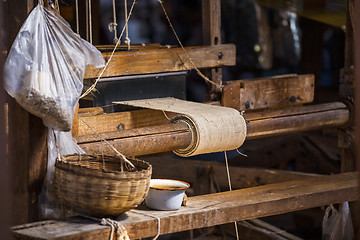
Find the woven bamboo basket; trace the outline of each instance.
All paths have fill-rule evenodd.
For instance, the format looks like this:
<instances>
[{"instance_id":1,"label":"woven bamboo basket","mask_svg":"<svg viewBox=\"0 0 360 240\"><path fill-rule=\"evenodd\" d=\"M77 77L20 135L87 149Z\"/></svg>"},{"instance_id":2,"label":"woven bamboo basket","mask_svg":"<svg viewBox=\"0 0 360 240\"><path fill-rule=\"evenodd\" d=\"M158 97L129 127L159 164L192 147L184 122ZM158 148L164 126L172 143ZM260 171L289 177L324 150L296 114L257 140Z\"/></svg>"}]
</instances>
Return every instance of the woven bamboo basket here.
<instances>
[{"instance_id":1,"label":"woven bamboo basket","mask_svg":"<svg viewBox=\"0 0 360 240\"><path fill-rule=\"evenodd\" d=\"M121 166L120 159L109 156L87 155L69 155L67 156L61 156L61 160L57 159L55 166L54 184L55 192L64 204L68 207L80 213L93 216L117 216L135 207L143 201L149 190L152 168L150 164L141 160L130 160L135 166L137 170L133 171L121 170Z\"/></svg>"}]
</instances>

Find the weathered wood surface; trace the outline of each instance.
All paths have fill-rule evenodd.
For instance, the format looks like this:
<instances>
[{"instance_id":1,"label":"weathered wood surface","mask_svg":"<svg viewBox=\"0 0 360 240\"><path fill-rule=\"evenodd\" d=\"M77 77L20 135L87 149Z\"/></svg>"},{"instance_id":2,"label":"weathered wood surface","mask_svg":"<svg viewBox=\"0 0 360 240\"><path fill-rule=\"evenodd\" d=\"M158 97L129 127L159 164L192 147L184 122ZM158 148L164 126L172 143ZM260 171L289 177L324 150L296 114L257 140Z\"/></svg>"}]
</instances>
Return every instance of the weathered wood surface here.
<instances>
[{"instance_id":1,"label":"weathered wood surface","mask_svg":"<svg viewBox=\"0 0 360 240\"><path fill-rule=\"evenodd\" d=\"M278 110L268 111L264 111L260 113L249 113L244 116L247 121L247 139L253 139L261 137L274 136L289 133L294 133L303 131L307 131L329 127L339 127L347 123L349 119L349 111L345 104L338 102L333 103L319 104L300 107L286 108Z\"/></svg>"},{"instance_id":2,"label":"weathered wood surface","mask_svg":"<svg viewBox=\"0 0 360 240\"><path fill-rule=\"evenodd\" d=\"M161 127L155 125L138 129L116 130L123 120L117 117L127 114L131 117L131 113L119 113L112 115L106 114L90 117L83 117L86 122L93 121L90 125L99 133L103 132L103 126L111 128L111 130L101 134L101 138L99 136L93 134L85 136L75 136L76 140L84 150L91 154L113 153L113 150L105 143L99 141L103 138L110 141L112 145L124 154L128 156L136 156L171 151L185 147L189 145L191 141L191 132L187 130L184 125L172 124L168 124ZM349 118L349 111L344 103L338 102L333 103L299 107L294 107L278 110L266 111L259 113L251 113L244 115L247 122L247 135L246 139L251 139L312 130L328 127L336 127L341 126L347 122ZM143 118L143 113L150 117L154 112L160 121L168 121L165 116L161 111L142 110L147 112L133 111L138 114L140 121L148 119L155 121L156 118ZM115 120L116 124L112 124L115 115ZM95 119L100 119L99 123ZM88 127L84 126L85 130Z\"/></svg>"},{"instance_id":3,"label":"weathered wood surface","mask_svg":"<svg viewBox=\"0 0 360 240\"><path fill-rule=\"evenodd\" d=\"M202 0L202 18L203 44L208 45L215 46L221 44L221 0ZM213 82L220 85L222 82L222 69L218 67L219 68L208 69L205 73ZM207 99L212 101L217 100L220 94L221 90L214 85L209 85L208 88ZM218 59L222 59L224 57L222 52L218 52Z\"/></svg>"},{"instance_id":4,"label":"weathered wood surface","mask_svg":"<svg viewBox=\"0 0 360 240\"><path fill-rule=\"evenodd\" d=\"M240 111L251 110L256 110L268 108L292 106L312 102L314 98L314 75L300 75L292 74L290 75L286 75L244 80L225 82L222 95L222 105L228 107L234 108Z\"/></svg>"},{"instance_id":5,"label":"weathered wood surface","mask_svg":"<svg viewBox=\"0 0 360 240\"><path fill-rule=\"evenodd\" d=\"M135 156L144 155L161 152L167 152L176 149L183 149L187 147L191 141L191 134L188 128L185 124L168 124L157 126L140 128L121 131L115 131L101 134L101 137L105 139L114 147L123 154L127 156ZM105 153L111 155L115 154L114 150L106 143L101 141L98 135L85 135L74 137L83 150L89 154L101 154Z\"/></svg>"},{"instance_id":6,"label":"weathered wood surface","mask_svg":"<svg viewBox=\"0 0 360 240\"><path fill-rule=\"evenodd\" d=\"M2 54L6 47L5 40L5 31L0 31L0 154L1 158L0 165L0 213L1 211L0 220L0 239L9 239L9 234L8 230L11 224L9 220L11 217L11 204L10 171L7 150L7 113L8 112L4 109L8 106L5 104L6 100L6 95L5 91L3 87L3 68L5 60L5 55ZM0 4L0 15L3 16L6 14L5 13L3 4ZM0 19L0 29L4 29L4 20L6 20L2 17Z\"/></svg>"},{"instance_id":7,"label":"weathered wood surface","mask_svg":"<svg viewBox=\"0 0 360 240\"><path fill-rule=\"evenodd\" d=\"M94 134L92 128L98 133L115 131L120 130L125 130L145 127L159 125L168 123L170 121L165 117L167 116L171 118L175 115L172 113L165 112L165 114L161 111L150 110L146 109L147 110L141 110L121 112L114 113L102 114L91 116L87 116L79 115L79 117L84 121L76 120L78 122L77 132L73 136L81 135ZM78 116L74 116L75 120ZM87 127L88 124L91 128Z\"/></svg>"},{"instance_id":8,"label":"weathered wood surface","mask_svg":"<svg viewBox=\"0 0 360 240\"><path fill-rule=\"evenodd\" d=\"M9 157L9 161L12 171L12 175L11 179L12 183L12 218L13 224L18 224L38 220L38 196L41 190L42 182L45 175L47 150L46 145L46 139L47 131L43 124L41 119L34 116L22 108L13 98L9 97L8 113L9 127L9 140L8 145ZM21 26L34 6L34 1L26 0L17 0L7 2L7 22L12 24L8 29L8 47L10 47Z\"/></svg>"},{"instance_id":9,"label":"weathered wood surface","mask_svg":"<svg viewBox=\"0 0 360 240\"><path fill-rule=\"evenodd\" d=\"M261 240L303 240L303 239L289 233L284 230L263 221L259 219L253 219L249 220L237 222L238 230L240 236L242 240L252 240L256 239ZM220 227L225 231L225 232L235 237L236 237L235 232L234 224L227 224Z\"/></svg>"},{"instance_id":10,"label":"weathered wood surface","mask_svg":"<svg viewBox=\"0 0 360 240\"><path fill-rule=\"evenodd\" d=\"M195 47L186 47L186 53L180 48L158 49L153 49L137 51L115 52L112 59L102 77L106 77L130 75L180 71L193 69L194 67L189 60L187 55L188 54L197 68L203 68L235 65L236 56L235 55L235 45L231 44L221 44L223 45ZM97 78L102 69L97 69L92 66L88 66L85 73L85 78ZM103 53L105 61L109 61L110 53ZM222 57L219 59L219 53L222 53Z\"/></svg>"},{"instance_id":11,"label":"weathered wood surface","mask_svg":"<svg viewBox=\"0 0 360 240\"><path fill-rule=\"evenodd\" d=\"M359 172L347 173L303 179L243 189L220 193L190 197L186 205L175 211L156 211L143 207L128 212L117 218L127 230L131 239L135 239L153 236L157 235L157 221L156 217L160 218L160 233L163 234L216 225L273 215L348 201L360 200L359 185ZM67 221L49 221L13 227L12 232L13 236L18 239L109 239L110 227L101 226L88 220L74 219ZM147 216L143 214L149 214L155 217Z\"/></svg>"},{"instance_id":12,"label":"weathered wood surface","mask_svg":"<svg viewBox=\"0 0 360 240\"><path fill-rule=\"evenodd\" d=\"M355 90L355 118L354 122L358 125L355 125L355 145L356 153L355 169L358 170L360 169L360 128L359 130L360 114L359 110L360 104L360 48L359 44L360 38L360 13L359 15L360 7L360 1L354 1L354 11L355 15L354 24L354 42L358 44L354 44L354 64ZM353 220L355 232L355 238L360 239L360 214L359 216L360 208L360 202L356 202L351 210L355 210L355 213L353 213ZM353 3L350 0L349 3Z\"/></svg>"},{"instance_id":13,"label":"weathered wood surface","mask_svg":"<svg viewBox=\"0 0 360 240\"><path fill-rule=\"evenodd\" d=\"M226 173L226 168L224 162L224 155L219 159L213 159L214 161L206 161L179 159L169 156L159 156L157 157L144 157L142 159L150 163L153 168L152 178L166 178L177 179L189 182L194 189L198 187L195 185L201 185L202 191L206 193L211 193L208 188L215 187L209 184L215 184L222 190L228 190L228 181ZM237 189L281 182L293 180L297 180L320 175L298 172L286 171L282 170L246 167L239 167L231 166L229 171L233 189ZM203 178L211 181L202 181L198 178ZM207 182L209 185L205 187L204 182ZM196 192L194 194L198 195L200 193ZM221 163L216 161L221 161Z\"/></svg>"}]
</instances>

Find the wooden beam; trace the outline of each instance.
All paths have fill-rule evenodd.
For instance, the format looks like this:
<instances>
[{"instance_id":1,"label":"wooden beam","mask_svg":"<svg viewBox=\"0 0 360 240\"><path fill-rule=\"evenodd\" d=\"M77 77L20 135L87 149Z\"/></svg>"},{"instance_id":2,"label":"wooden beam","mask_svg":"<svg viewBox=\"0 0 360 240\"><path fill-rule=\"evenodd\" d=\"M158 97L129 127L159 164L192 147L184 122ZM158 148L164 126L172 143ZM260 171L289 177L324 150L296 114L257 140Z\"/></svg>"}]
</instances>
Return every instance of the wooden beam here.
<instances>
[{"instance_id":1,"label":"wooden beam","mask_svg":"<svg viewBox=\"0 0 360 240\"><path fill-rule=\"evenodd\" d=\"M259 113L251 113L244 115L247 122L247 135L246 139L253 139L263 137L273 136L325 128L326 127L338 127L344 125L349 120L349 111L344 103L338 102L333 103L323 104L310 106L286 108L280 110L266 111ZM102 134L102 138L109 140L109 143L128 156L136 156L171 151L185 147L189 145L191 141L191 135L186 126L177 124L168 124L160 127L155 126L141 128L134 130L129 129L120 131L114 130ZM76 140L85 151L94 154L103 154L101 153L113 154L113 150L104 143L102 143L100 137L93 134L88 136L75 136ZM111 118L105 114L100 117L107 126L116 129L121 123L117 122L113 126ZM96 123L97 116L91 117L84 117L85 121L92 119L92 126L97 133L101 133L101 125ZM161 121L168 121L165 116L161 111L155 111ZM145 113L151 116L152 112L149 110ZM145 112L134 111L140 114ZM151 117L146 119L152 119Z\"/></svg>"},{"instance_id":2,"label":"wooden beam","mask_svg":"<svg viewBox=\"0 0 360 240\"><path fill-rule=\"evenodd\" d=\"M219 188L224 190L228 189L228 182L225 164L217 161L223 161L224 157L220 159L212 159L215 161L202 161L191 159L192 160L182 159L175 159L170 156L161 156L157 157L143 157L142 159L150 163L153 168L152 178L165 178L177 179L189 182L194 189L199 181L198 177L200 172L206 172L202 177L207 178L213 178ZM237 189L281 182L304 179L310 177L318 176L320 175L313 174L273 169L256 168L246 167L238 167L232 166L229 171L233 189ZM195 192L196 195L200 193Z\"/></svg>"},{"instance_id":3,"label":"wooden beam","mask_svg":"<svg viewBox=\"0 0 360 240\"><path fill-rule=\"evenodd\" d=\"M108 77L129 75L144 74L163 72L171 72L189 70L194 68L187 55L187 53L197 68L203 68L223 66L230 66L236 64L235 45L231 44L223 44L221 45L213 46L191 47L186 47L186 54L181 48L157 49L152 49L136 51L130 51L116 52L104 73L102 77ZM85 73L85 78L97 78L102 69L97 69L92 66L88 66ZM103 57L108 61L111 53L103 53ZM219 53L222 53L222 57L219 59Z\"/></svg>"},{"instance_id":4,"label":"wooden beam","mask_svg":"<svg viewBox=\"0 0 360 240\"><path fill-rule=\"evenodd\" d=\"M9 124L9 162L13 171L12 176L13 191L12 212L14 223L18 224L38 220L38 196L41 190L42 182L45 174L46 166L46 156L47 152L46 145L46 139L47 131L42 122L42 120L29 113L20 106L13 98L9 97L9 110L8 114ZM34 6L34 1L30 0L14 0L6 3L7 7L7 22L12 25L8 28L9 32L8 35L9 43L8 47L10 47L18 32L23 23Z\"/></svg>"},{"instance_id":5,"label":"wooden beam","mask_svg":"<svg viewBox=\"0 0 360 240\"><path fill-rule=\"evenodd\" d=\"M327 176L316 177L249 188L213 194L190 197L186 205L175 211L157 211L148 209L144 206L136 210L131 210L119 217L118 221L126 228L131 239L143 238L157 235L157 218L160 218L160 234L164 234L228 223L273 215L348 201L360 200L360 194L357 190L359 186L359 172L352 172ZM82 219L74 219L67 221L49 221L13 227L12 234L17 239L73 239L109 239L110 228Z\"/></svg>"},{"instance_id":6,"label":"wooden beam","mask_svg":"<svg viewBox=\"0 0 360 240\"><path fill-rule=\"evenodd\" d=\"M202 0L202 16L203 38L203 44L206 45L216 46L221 44L221 0ZM222 84L222 69L217 66L217 68L210 69L206 74L214 83L218 84ZM211 84L208 88L208 95L207 97L209 101L219 100L218 99L221 91L222 90ZM224 52L218 52L218 59L222 59ZM236 55L235 48L234 49L234 57Z\"/></svg>"},{"instance_id":7,"label":"wooden beam","mask_svg":"<svg viewBox=\"0 0 360 240\"><path fill-rule=\"evenodd\" d=\"M158 126L121 131L110 132L101 134L102 138L106 139L110 144L123 154L127 156L133 156L146 155L161 152L167 152L171 149L183 149L187 147L191 141L192 136L186 124L168 124ZM88 154L100 154L104 153L112 155L115 154L114 150L106 143L101 141L98 135L85 135L74 137L83 150Z\"/></svg>"},{"instance_id":8,"label":"wooden beam","mask_svg":"<svg viewBox=\"0 0 360 240\"><path fill-rule=\"evenodd\" d=\"M246 114L245 119L248 121L247 126L247 139L252 139L271 136L307 131L329 127L339 127L347 123L349 119L349 111L346 104L339 102L325 104L311 105L300 107L287 108L271 111L264 111L260 113L252 113Z\"/></svg>"},{"instance_id":9,"label":"wooden beam","mask_svg":"<svg viewBox=\"0 0 360 240\"><path fill-rule=\"evenodd\" d=\"M268 108L275 108L298 105L312 102L314 98L314 75L299 75L294 74L290 75L285 75L253 79L225 82L222 95L222 105L228 107L234 108L240 111L251 110L256 110Z\"/></svg>"},{"instance_id":10,"label":"wooden beam","mask_svg":"<svg viewBox=\"0 0 360 240\"><path fill-rule=\"evenodd\" d=\"M10 226L11 212L10 175L11 171L8 162L7 149L6 118L5 104L6 100L6 94L3 87L3 68L5 60L5 56L1 53L6 50L5 38L6 39L5 31L1 29L5 29L4 22L5 19L2 17L0 19L0 79L0 154L1 158L0 165L0 213L1 211L0 220L0 239L8 240L10 236L8 230ZM5 12L3 8L4 4L0 2L0 16L1 16L5 16Z\"/></svg>"}]
</instances>

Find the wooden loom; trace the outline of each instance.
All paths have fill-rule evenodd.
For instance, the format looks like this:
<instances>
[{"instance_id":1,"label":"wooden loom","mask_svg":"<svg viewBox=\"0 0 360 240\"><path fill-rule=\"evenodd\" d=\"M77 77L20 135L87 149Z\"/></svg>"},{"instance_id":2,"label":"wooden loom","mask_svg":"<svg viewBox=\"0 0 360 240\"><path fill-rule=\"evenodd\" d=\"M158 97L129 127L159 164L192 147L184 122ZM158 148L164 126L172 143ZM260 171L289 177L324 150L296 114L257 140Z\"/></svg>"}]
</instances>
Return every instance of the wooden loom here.
<instances>
[{"instance_id":1,"label":"wooden loom","mask_svg":"<svg viewBox=\"0 0 360 240\"><path fill-rule=\"evenodd\" d=\"M174 213L152 211L151 214L161 218L161 234L181 231L260 217L347 201L360 200L358 174L354 172L328 176L311 176L293 173L279 174L284 181L275 183L273 179L264 182L274 184L228 192L194 197L190 198L188 207ZM314 78L310 75L291 75L259 79L255 81L243 80L228 83L223 90L221 103L215 103L241 110L256 110L270 108L275 110L257 111L246 113L248 132L247 139L251 139L331 127L342 127L349 123L352 112L351 107L341 102L303 106L313 100ZM83 117L88 124L95 123L95 129L123 153L134 156L169 151L187 146L190 140L189 129L182 124L169 124L162 112L147 110ZM231 44L220 44L220 0L203 0L204 37L206 46L187 48L197 68L211 68L211 79L217 82L221 82L221 67L235 64L235 47ZM114 76L188 70L193 67L188 65L181 49L177 48L168 49L152 46L148 48L132 52L118 52L104 75ZM75 219L67 222L57 221L46 221L17 226L12 229L13 236L19 239L58 239L70 237L74 239L106 239L109 235L109 227L104 227L82 219ZM156 219L129 212L127 220L122 221L132 238L142 238L156 235ZM73 129L77 141L85 150L104 151L97 136L93 135L81 122L77 122L78 128ZM89 68L86 73L87 78L97 77L97 70ZM39 179L41 174L27 171L36 176L32 179ZM217 89L213 88L209 94L218 94ZM125 130L119 132L118 128L121 123ZM139 62L147 67L136 68L131 66L140 66ZM161 160L155 160L151 163L155 166ZM24 223L30 221L28 216L27 219L22 218ZM171 171L173 178L177 171ZM107 60L107 53L103 55ZM188 178L194 175L189 173ZM249 175L255 173L250 171Z\"/></svg>"}]
</instances>

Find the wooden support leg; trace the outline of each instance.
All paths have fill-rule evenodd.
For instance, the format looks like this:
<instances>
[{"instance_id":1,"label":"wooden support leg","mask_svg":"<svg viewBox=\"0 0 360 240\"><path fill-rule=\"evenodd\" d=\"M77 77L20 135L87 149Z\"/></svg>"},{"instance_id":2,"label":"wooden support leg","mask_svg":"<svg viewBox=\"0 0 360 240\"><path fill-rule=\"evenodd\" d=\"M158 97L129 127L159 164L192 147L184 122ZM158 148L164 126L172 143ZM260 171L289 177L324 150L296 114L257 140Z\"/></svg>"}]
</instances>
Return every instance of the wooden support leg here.
<instances>
[{"instance_id":1,"label":"wooden support leg","mask_svg":"<svg viewBox=\"0 0 360 240\"><path fill-rule=\"evenodd\" d=\"M5 40L4 32L0 30L0 154L1 158L0 163L0 213L0 239L9 239L8 231L10 224L9 219L11 218L10 203L10 180L9 182L10 175L7 155L6 150L7 141L6 137L5 128L6 125L5 120L5 112L4 108L5 102L5 92L3 88L3 73L4 55L1 54L2 51L6 49L4 40ZM4 16L3 5L4 4L0 3L0 16ZM0 29L4 29L4 25L3 18L0 18Z\"/></svg>"},{"instance_id":2,"label":"wooden support leg","mask_svg":"<svg viewBox=\"0 0 360 240\"><path fill-rule=\"evenodd\" d=\"M216 45L221 44L221 0L202 0L202 5L203 37L203 41L204 45ZM208 75L212 81L218 84L222 82L222 68L214 68L209 71ZM220 100L220 90L215 86L209 86L208 93L208 100ZM222 53L221 52L217 53L220 60L222 57Z\"/></svg>"},{"instance_id":3,"label":"wooden support leg","mask_svg":"<svg viewBox=\"0 0 360 240\"><path fill-rule=\"evenodd\" d=\"M355 128L356 129L355 134L355 139L356 159L355 166L357 170L360 170L360 131L359 127L360 119L360 110L359 112L360 101L360 48L359 44L354 44L355 52L354 50L355 55L354 57L355 67L354 71L355 83L355 104L356 108L355 113ZM354 33L355 33L354 42L359 43L360 40L360 3L358 0L354 2L354 17L355 17L354 22L354 28L355 26ZM356 210L355 214L356 218L354 222L356 238L354 239L360 239L360 221L359 217L360 211L360 202L357 202Z\"/></svg>"}]
</instances>

